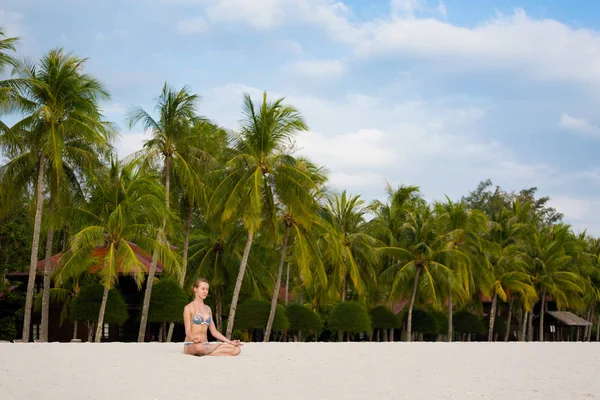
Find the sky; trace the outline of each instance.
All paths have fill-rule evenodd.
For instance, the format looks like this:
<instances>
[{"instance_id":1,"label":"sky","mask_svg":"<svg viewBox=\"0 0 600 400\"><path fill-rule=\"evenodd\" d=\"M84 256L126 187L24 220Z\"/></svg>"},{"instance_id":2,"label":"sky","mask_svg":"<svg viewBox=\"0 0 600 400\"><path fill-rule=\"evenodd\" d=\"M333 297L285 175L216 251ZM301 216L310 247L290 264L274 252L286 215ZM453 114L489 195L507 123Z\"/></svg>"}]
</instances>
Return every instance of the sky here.
<instances>
[{"instance_id":1,"label":"sky","mask_svg":"<svg viewBox=\"0 0 600 400\"><path fill-rule=\"evenodd\" d=\"M18 57L38 58L52 48L61 47L88 59L86 69L106 84L112 100L101 105L107 118L118 124L121 135L117 150L122 157L140 148L146 137L141 126L129 127L125 120L128 108L134 104L154 113L154 101L164 82L178 89L185 85L202 97L198 112L226 128L238 128L243 94L248 93L258 101L265 90L269 99L283 98L302 112L311 130L297 135L297 152L328 168L332 188L361 195L366 201L385 198L385 185L418 185L427 200L459 199L487 179L509 191L537 186L539 196L548 196L575 231L600 235L600 167L596 155L600 147L600 32L600 2L589 0L498 0L490 3L478 0L158 0L86 1L3 0L0 6L0 22L11 36L21 36Z\"/></svg>"}]
</instances>

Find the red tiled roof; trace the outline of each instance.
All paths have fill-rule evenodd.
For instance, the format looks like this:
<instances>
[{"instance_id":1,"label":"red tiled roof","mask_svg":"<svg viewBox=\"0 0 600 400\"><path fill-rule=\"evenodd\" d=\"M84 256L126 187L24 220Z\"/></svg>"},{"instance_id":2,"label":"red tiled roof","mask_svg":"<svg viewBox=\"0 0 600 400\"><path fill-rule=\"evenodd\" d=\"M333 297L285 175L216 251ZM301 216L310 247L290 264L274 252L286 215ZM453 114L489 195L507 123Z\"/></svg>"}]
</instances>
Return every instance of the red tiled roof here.
<instances>
[{"instance_id":1,"label":"red tiled roof","mask_svg":"<svg viewBox=\"0 0 600 400\"><path fill-rule=\"evenodd\" d=\"M144 272L147 272L150 267L152 256L147 252L134 243L129 242L130 245L137 257L144 266ZM106 247L96 247L93 252L93 257L101 258L105 256L108 250ZM51 270L53 270L61 259L64 254L61 252L51 257ZM45 260L39 260L36 266L38 275L42 275L45 268ZM29 271L21 271L19 272L12 272L6 275L11 276L24 276L28 275ZM100 267L97 263L89 266L89 273L96 273ZM163 269L163 265L158 261L156 269L156 274L162 273ZM123 270L119 266L119 273L123 275Z\"/></svg>"}]
</instances>

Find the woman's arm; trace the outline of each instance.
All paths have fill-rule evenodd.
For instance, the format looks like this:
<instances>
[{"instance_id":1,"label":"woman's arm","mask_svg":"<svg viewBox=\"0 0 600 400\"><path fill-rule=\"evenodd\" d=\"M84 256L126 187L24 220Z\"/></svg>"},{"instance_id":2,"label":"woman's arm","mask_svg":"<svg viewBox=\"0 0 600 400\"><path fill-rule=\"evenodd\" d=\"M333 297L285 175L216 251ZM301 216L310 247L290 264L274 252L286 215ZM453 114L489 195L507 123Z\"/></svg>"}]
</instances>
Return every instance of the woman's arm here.
<instances>
[{"instance_id":1,"label":"woman's arm","mask_svg":"<svg viewBox=\"0 0 600 400\"><path fill-rule=\"evenodd\" d=\"M193 340L193 339L191 335L191 321L190 314L188 311L188 306L185 306L183 311L184 323L186 338L186 339Z\"/></svg>"},{"instance_id":2,"label":"woman's arm","mask_svg":"<svg viewBox=\"0 0 600 400\"><path fill-rule=\"evenodd\" d=\"M225 343L231 344L235 343L228 339L222 334L218 331L215 324L214 323L214 319L212 315L212 311L210 307L206 306L208 308L211 319L211 321L209 327L210 332L212 336L216 339Z\"/></svg>"}]
</instances>

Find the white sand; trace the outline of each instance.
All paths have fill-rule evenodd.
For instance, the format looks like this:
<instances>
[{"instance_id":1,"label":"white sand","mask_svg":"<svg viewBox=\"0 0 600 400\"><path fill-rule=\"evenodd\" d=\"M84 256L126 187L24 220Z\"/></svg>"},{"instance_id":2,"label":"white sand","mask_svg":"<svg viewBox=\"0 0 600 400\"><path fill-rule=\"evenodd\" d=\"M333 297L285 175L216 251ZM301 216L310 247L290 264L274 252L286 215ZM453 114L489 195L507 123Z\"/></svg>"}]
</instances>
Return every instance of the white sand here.
<instances>
[{"instance_id":1,"label":"white sand","mask_svg":"<svg viewBox=\"0 0 600 400\"><path fill-rule=\"evenodd\" d=\"M182 354L182 344L157 344L114 343L98 344L78 343L22 344L0 343L0 400L23 399L152 399L166 400L181 399L503 399L581 399L600 398L600 344L596 343L343 343L251 343L245 345L240 357L195 357Z\"/></svg>"}]
</instances>

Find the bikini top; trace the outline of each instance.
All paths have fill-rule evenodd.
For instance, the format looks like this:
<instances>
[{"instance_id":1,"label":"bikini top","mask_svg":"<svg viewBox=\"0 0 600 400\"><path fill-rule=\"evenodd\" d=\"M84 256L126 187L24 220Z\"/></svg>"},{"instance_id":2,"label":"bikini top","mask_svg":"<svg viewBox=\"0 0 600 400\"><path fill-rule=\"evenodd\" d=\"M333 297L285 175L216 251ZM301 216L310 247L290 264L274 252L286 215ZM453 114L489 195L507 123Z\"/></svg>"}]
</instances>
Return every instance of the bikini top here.
<instances>
[{"instance_id":1,"label":"bikini top","mask_svg":"<svg viewBox=\"0 0 600 400\"><path fill-rule=\"evenodd\" d=\"M192 323L199 325L203 325L202 324L206 325L210 325L211 321L210 313L207 319L205 320L201 314L196 313L195 306L194 307L194 315L192 319Z\"/></svg>"}]
</instances>

